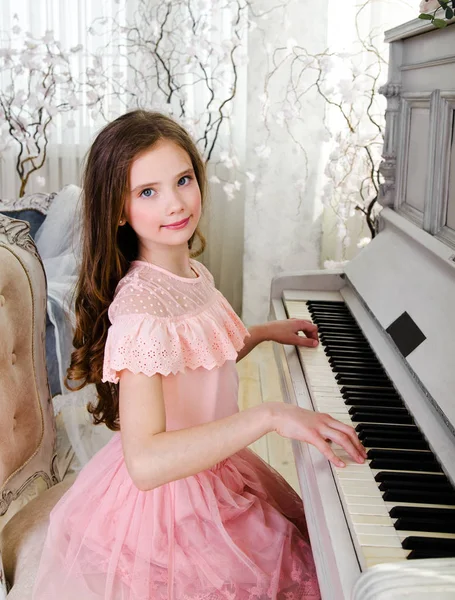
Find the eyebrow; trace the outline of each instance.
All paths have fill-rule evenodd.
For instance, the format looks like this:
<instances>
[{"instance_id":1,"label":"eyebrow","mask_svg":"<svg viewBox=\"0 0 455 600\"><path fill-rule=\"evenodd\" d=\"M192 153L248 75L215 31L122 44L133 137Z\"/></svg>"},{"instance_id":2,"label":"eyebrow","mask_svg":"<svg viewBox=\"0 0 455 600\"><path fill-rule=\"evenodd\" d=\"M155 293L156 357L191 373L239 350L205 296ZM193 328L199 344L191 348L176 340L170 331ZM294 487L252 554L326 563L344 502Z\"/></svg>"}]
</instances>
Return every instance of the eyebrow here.
<instances>
[{"instance_id":1,"label":"eyebrow","mask_svg":"<svg viewBox=\"0 0 455 600\"><path fill-rule=\"evenodd\" d=\"M139 189L142 188L150 187L159 184L159 182L152 182L148 183L143 183L138 185L129 192L133 193ZM188 167L190 168L186 169L180 173L176 176L176 179L180 179L183 175L188 174L193 174L194 176L194 170L192 167Z\"/></svg>"}]
</instances>

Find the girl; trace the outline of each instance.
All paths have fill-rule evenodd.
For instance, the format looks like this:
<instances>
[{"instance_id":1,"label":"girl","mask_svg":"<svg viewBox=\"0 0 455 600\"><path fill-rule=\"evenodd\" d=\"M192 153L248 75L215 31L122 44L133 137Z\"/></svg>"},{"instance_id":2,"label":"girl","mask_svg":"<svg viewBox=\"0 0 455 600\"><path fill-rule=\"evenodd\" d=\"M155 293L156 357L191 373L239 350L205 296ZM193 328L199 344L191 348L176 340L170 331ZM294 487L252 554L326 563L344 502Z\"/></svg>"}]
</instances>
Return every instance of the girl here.
<instances>
[{"instance_id":1,"label":"girl","mask_svg":"<svg viewBox=\"0 0 455 600\"><path fill-rule=\"evenodd\" d=\"M296 600L320 598L301 500L283 478L246 447L269 431L314 444L336 465L342 464L325 440L332 440L344 447L355 460L362 463L365 453L353 429L327 416L282 403L267 403L239 413L237 403L238 380L235 363L264 339L290 344L317 345L317 328L306 321L271 322L247 330L220 292L216 290L211 274L193 258L202 252L205 243L198 226L206 194L204 164L188 134L170 118L154 113L134 110L113 121L99 133L89 153L84 176L84 236L83 261L77 288L75 346L67 378L97 385L98 404L89 407L96 423L103 423L119 433L83 468L74 484L53 510L34 593L35 600ZM302 330L308 338L296 335ZM192 249L199 239L199 250Z\"/></svg>"}]
</instances>

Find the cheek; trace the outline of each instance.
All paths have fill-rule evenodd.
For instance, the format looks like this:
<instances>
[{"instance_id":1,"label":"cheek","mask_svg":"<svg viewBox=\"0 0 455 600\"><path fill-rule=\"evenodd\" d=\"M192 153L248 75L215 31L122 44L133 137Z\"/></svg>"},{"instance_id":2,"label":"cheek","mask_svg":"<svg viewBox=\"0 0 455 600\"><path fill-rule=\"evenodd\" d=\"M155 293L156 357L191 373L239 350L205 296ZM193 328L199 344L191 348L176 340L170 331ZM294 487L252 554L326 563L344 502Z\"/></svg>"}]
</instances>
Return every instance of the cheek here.
<instances>
[{"instance_id":1,"label":"cheek","mask_svg":"<svg viewBox=\"0 0 455 600\"><path fill-rule=\"evenodd\" d=\"M152 226L156 225L158 228L160 223L159 217L156 212L144 203L133 203L129 207L127 218L128 218L129 222L133 229L139 233L141 229L147 228L148 230Z\"/></svg>"},{"instance_id":2,"label":"cheek","mask_svg":"<svg viewBox=\"0 0 455 600\"><path fill-rule=\"evenodd\" d=\"M199 188L198 187L192 198L192 211L194 215L199 217L201 214L201 196Z\"/></svg>"}]
</instances>

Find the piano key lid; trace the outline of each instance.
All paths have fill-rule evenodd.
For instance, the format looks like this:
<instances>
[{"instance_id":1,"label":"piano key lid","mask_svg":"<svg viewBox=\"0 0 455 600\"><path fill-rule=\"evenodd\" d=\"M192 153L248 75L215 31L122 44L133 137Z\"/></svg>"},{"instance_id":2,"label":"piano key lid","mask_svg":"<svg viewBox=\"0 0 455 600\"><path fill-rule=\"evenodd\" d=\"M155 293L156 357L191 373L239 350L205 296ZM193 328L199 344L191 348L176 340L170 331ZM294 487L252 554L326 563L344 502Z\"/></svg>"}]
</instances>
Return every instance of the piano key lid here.
<instances>
[{"instance_id":1,"label":"piano key lid","mask_svg":"<svg viewBox=\"0 0 455 600\"><path fill-rule=\"evenodd\" d=\"M397 355L405 360L450 423L455 426L455 267L454 250L386 206L380 214L379 234L344 268L347 281L381 327L397 351Z\"/></svg>"}]
</instances>

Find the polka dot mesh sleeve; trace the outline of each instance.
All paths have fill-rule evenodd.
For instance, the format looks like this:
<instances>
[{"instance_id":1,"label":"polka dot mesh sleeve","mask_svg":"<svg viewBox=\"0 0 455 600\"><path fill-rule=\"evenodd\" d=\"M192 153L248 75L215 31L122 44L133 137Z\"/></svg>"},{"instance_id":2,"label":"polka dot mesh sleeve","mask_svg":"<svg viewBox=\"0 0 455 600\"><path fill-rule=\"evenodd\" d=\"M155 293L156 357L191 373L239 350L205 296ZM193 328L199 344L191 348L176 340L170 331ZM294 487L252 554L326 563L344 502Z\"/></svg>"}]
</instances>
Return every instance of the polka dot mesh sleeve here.
<instances>
[{"instance_id":1,"label":"polka dot mesh sleeve","mask_svg":"<svg viewBox=\"0 0 455 600\"><path fill-rule=\"evenodd\" d=\"M237 357L238 351L243 347L245 337L249 335L243 324L227 301L215 287L210 273L199 263L192 260L191 265L199 277L192 279L179 277L167 271L140 261L133 262L130 271L119 283L114 300L109 309L109 318L112 324L108 332L104 357L103 381L119 382L118 372L126 368L134 373L141 372L150 376L156 373L166 375L200 367L211 369Z\"/></svg>"}]
</instances>

